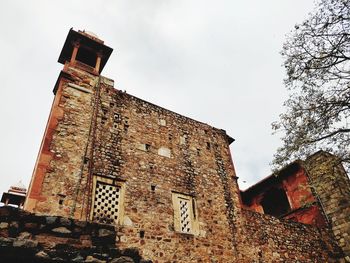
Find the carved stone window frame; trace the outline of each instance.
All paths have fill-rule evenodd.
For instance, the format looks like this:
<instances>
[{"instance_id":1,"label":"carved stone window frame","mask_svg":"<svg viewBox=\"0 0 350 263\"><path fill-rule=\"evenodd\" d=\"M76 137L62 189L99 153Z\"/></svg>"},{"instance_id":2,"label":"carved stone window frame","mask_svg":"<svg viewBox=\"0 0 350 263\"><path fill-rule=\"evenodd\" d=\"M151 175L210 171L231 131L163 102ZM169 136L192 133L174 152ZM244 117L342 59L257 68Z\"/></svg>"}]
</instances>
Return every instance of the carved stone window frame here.
<instances>
[{"instance_id":1,"label":"carved stone window frame","mask_svg":"<svg viewBox=\"0 0 350 263\"><path fill-rule=\"evenodd\" d=\"M119 189L118 209L117 220L114 221L114 224L119 225L123 223L124 221L124 210L125 186L125 182L109 178L98 176L94 176L93 179L92 200L92 202L90 214L90 220L94 222L101 223L95 220L94 219L94 211L95 201L96 187L98 182L105 184L111 185L119 188L120 190Z\"/></svg>"},{"instance_id":2,"label":"carved stone window frame","mask_svg":"<svg viewBox=\"0 0 350 263\"><path fill-rule=\"evenodd\" d=\"M199 223L198 218L197 203L194 197L190 195L185 194L176 192L172 192L172 200L174 212L174 231L182 234L199 235ZM183 231L182 229L181 214L181 206L180 202L183 200L185 201L189 204L187 208L188 209L188 213L190 224L190 231Z\"/></svg>"}]
</instances>

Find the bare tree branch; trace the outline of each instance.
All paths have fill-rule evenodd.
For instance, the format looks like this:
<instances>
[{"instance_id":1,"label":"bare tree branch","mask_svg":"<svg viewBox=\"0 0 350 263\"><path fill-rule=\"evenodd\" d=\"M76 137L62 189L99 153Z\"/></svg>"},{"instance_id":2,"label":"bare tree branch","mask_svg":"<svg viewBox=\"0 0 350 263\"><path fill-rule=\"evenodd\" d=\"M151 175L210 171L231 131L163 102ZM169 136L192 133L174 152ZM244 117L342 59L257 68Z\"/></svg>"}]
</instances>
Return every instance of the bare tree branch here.
<instances>
[{"instance_id":1,"label":"bare tree branch","mask_svg":"<svg viewBox=\"0 0 350 263\"><path fill-rule=\"evenodd\" d=\"M349 133L350 131L350 129L339 129L339 130L332 132L324 136L318 138L316 139L310 140L306 143L313 143L326 139L335 135L339 133Z\"/></svg>"},{"instance_id":2,"label":"bare tree branch","mask_svg":"<svg viewBox=\"0 0 350 263\"><path fill-rule=\"evenodd\" d=\"M317 0L317 9L305 21L295 26L295 30L288 34L281 53L285 60L284 64L287 74L284 83L291 94L284 104L286 110L280 117L279 121L273 123L272 127L275 133L280 131L284 134L282 138L283 146L277 150L273 163L276 167L286 164L292 159L303 158L317 150L321 149L330 151L342 157L343 162L348 163L347 167L350 171L350 49L350 0Z\"/></svg>"}]
</instances>

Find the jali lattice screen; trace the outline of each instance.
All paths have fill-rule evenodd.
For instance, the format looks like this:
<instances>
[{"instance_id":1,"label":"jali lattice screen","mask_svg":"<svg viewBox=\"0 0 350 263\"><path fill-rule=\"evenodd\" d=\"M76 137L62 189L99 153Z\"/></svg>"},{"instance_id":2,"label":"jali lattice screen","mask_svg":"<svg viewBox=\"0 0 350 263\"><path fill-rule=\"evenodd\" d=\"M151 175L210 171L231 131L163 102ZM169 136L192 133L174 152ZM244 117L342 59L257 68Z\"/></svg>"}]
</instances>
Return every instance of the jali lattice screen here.
<instances>
[{"instance_id":1,"label":"jali lattice screen","mask_svg":"<svg viewBox=\"0 0 350 263\"><path fill-rule=\"evenodd\" d=\"M180 220L180 224L181 232L185 233L189 233L191 232L191 228L190 211L190 200L186 200L181 198L179 198Z\"/></svg>"},{"instance_id":2,"label":"jali lattice screen","mask_svg":"<svg viewBox=\"0 0 350 263\"><path fill-rule=\"evenodd\" d=\"M119 214L120 192L120 187L115 185L108 184L101 182L97 181L96 183L95 192L93 212L93 221L100 223L109 224L116 224Z\"/></svg>"}]
</instances>

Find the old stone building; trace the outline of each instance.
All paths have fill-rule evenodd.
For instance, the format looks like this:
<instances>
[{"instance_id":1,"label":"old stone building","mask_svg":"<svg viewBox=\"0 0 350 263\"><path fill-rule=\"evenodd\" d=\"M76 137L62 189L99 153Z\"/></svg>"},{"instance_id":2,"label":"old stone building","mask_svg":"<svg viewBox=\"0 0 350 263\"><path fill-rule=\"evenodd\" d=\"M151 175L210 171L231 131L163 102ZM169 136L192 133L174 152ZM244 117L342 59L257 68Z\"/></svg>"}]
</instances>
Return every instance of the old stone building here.
<instances>
[{"instance_id":1,"label":"old stone building","mask_svg":"<svg viewBox=\"0 0 350 263\"><path fill-rule=\"evenodd\" d=\"M121 91L114 85L114 81L100 74L113 50L94 34L70 29L58 61L64 65L54 88L55 95L48 122L24 206L25 212L6 208L0 208L0 255L4 255L8 261L19 262L22 256L26 261L47 262L65 261L86 262L330 262L345 261L344 255L328 225L321 227L282 220L272 216L253 212L243 208L229 145L233 140L225 131L175 113Z\"/></svg>"},{"instance_id":2,"label":"old stone building","mask_svg":"<svg viewBox=\"0 0 350 263\"><path fill-rule=\"evenodd\" d=\"M348 176L340 162L339 158L329 153L323 151L319 151L306 159L305 161L299 160L292 163L276 173L265 178L256 184L241 192L243 207L253 211L271 215L283 219L287 219L306 224L310 224L319 227L331 227L338 244L343 250L346 255L350 256L350 181Z\"/></svg>"}]
</instances>

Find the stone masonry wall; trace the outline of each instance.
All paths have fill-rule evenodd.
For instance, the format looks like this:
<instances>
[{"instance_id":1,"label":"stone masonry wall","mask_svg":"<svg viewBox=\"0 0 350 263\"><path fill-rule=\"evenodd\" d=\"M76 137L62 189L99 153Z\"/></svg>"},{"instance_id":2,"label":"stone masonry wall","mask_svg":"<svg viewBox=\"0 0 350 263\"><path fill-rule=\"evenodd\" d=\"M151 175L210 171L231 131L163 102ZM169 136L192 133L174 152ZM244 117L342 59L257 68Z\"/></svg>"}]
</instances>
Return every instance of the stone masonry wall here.
<instances>
[{"instance_id":1,"label":"stone masonry wall","mask_svg":"<svg viewBox=\"0 0 350 263\"><path fill-rule=\"evenodd\" d=\"M122 206L124 212L117 233L116 241L119 248L139 247L142 255L157 262L231 262L235 257L235 243L236 233L234 219L239 211L239 201L238 188L228 145L228 137L224 131L185 117L117 90L113 88L113 81L103 77L98 77L69 66L59 81L53 110L54 113L59 112L59 117L49 119L50 132L46 134L37 167L45 166L45 169L36 169L29 192L29 196L25 209L40 214L70 217L82 220L90 220L94 193L94 180L96 176L109 179L122 184L125 190ZM186 234L175 231L172 197L173 193L181 193L192 197L195 201L196 233Z\"/></svg>"},{"instance_id":2,"label":"stone masonry wall","mask_svg":"<svg viewBox=\"0 0 350 263\"><path fill-rule=\"evenodd\" d=\"M116 232L114 226L108 225L103 225L70 219L64 217L48 216L39 216L19 210L12 207L0 207L0 254L1 262L11 263L46 262L85 262L104 263L108 262L115 263L151 263L143 260L136 248L131 248L124 250L118 249L115 245L115 240Z\"/></svg>"},{"instance_id":3,"label":"stone masonry wall","mask_svg":"<svg viewBox=\"0 0 350 263\"><path fill-rule=\"evenodd\" d=\"M235 257L235 226L233 220L239 210L238 189L228 146L228 139L225 132L202 123L195 121L112 88L102 82L97 123L96 136L94 146L93 175L104 176L125 183L124 221L121 229L117 234L117 244L122 248L133 246L139 247L144 257L159 262L233 262ZM174 209L172 203L172 191L193 196L195 199L198 213L199 229L198 235L178 233L174 229Z\"/></svg>"},{"instance_id":4,"label":"stone masonry wall","mask_svg":"<svg viewBox=\"0 0 350 263\"><path fill-rule=\"evenodd\" d=\"M85 157L88 153L87 149L90 141L93 111L94 107L95 88L98 84L98 77L77 69L71 69L58 79L59 84L56 94L41 148L28 192L28 196L25 203L24 208L28 211L34 212L38 214L52 214L61 216L81 218L79 209L82 201L80 197L83 190L80 186L86 181L88 168L85 162Z\"/></svg>"},{"instance_id":5,"label":"stone masonry wall","mask_svg":"<svg viewBox=\"0 0 350 263\"><path fill-rule=\"evenodd\" d=\"M345 171L338 158L326 152L318 152L306 160L304 166L306 167L311 184L319 198L323 209L328 219L339 246L343 249L347 262L350 262L350 181Z\"/></svg>"},{"instance_id":6,"label":"stone masonry wall","mask_svg":"<svg viewBox=\"0 0 350 263\"><path fill-rule=\"evenodd\" d=\"M342 262L343 255L334 241L332 234L326 229L320 229L316 227L295 222L280 220L271 216L258 213L247 210L243 210L241 220L239 230L238 234L239 238L237 249L239 252L239 256L236 262L321 262Z\"/></svg>"}]
</instances>

